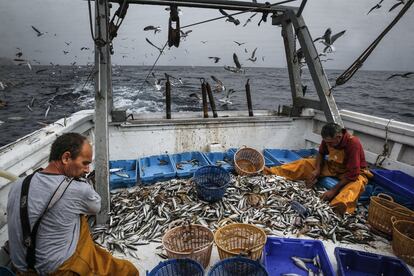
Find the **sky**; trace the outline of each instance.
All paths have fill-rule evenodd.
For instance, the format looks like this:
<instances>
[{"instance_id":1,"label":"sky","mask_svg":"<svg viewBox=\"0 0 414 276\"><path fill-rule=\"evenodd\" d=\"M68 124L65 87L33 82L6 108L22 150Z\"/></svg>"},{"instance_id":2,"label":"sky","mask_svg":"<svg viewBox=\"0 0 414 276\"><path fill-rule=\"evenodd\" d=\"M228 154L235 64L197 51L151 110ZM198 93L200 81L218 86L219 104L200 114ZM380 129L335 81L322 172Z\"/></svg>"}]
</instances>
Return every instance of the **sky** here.
<instances>
[{"instance_id":1,"label":"sky","mask_svg":"<svg viewBox=\"0 0 414 276\"><path fill-rule=\"evenodd\" d=\"M77 0L0 0L0 56L13 59L20 48L25 59L31 60L33 64L70 64L74 62L79 65L93 62L93 44L90 32L87 1ZM233 65L232 56L236 52L243 66L248 67L286 67L286 63L280 27L271 25L271 19L258 26L259 14L245 27L241 27L251 14L244 14L236 17L242 22L238 27L224 19L188 28L193 31L180 44L179 48L170 48L159 60L158 65L211 66ZM335 52L328 57L334 59L323 64L326 69L345 69L357 58L394 18L401 9L401 6L391 12L387 11L397 0L384 0L381 9L376 9L367 16L367 12L380 0L309 0L302 14L313 38L321 36L329 26L334 34L346 29L346 33L335 42ZM168 31L167 27L169 13L161 6L131 5L124 21L118 32L118 37L113 41L115 53L112 57L113 64L126 65L152 65L159 52L146 42L146 37L159 47L166 42ZM387 35L365 63L362 70L414 71L414 6L407 13ZM221 15L218 11L189 8L182 8L180 19L181 26L217 17ZM162 31L156 34L142 30L147 25L161 26ZM247 60L256 46L258 60L254 63ZM216 64L208 56L221 56L220 62ZM37 37L31 25L39 29L44 35ZM287 5L299 6L301 1L295 1ZM243 46L237 46L233 41L246 42ZM323 47L322 43L317 43L318 50L322 51ZM119 5L114 4L113 13ZM84 46L91 50L80 50Z\"/></svg>"}]
</instances>

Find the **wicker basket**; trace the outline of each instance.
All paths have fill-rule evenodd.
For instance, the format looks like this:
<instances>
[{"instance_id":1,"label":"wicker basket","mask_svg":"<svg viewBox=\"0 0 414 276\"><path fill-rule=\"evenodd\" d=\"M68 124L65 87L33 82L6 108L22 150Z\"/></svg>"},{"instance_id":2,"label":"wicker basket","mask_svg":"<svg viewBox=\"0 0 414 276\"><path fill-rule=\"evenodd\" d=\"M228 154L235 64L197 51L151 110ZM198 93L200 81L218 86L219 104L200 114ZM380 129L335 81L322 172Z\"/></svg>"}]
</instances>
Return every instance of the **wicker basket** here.
<instances>
[{"instance_id":1,"label":"wicker basket","mask_svg":"<svg viewBox=\"0 0 414 276\"><path fill-rule=\"evenodd\" d=\"M235 223L233 224L227 225L218 229L214 235L214 239L218 249L219 255L221 260L228 258L233 257L240 255L251 259L256 260L260 259L264 245L265 245L267 236L265 232L261 229L255 226L249 224Z\"/></svg>"},{"instance_id":2,"label":"wicker basket","mask_svg":"<svg viewBox=\"0 0 414 276\"><path fill-rule=\"evenodd\" d=\"M407 263L412 266L414 266L414 221L398 220L394 217L392 217L393 230L393 234L392 247L395 254L402 259Z\"/></svg>"},{"instance_id":3,"label":"wicker basket","mask_svg":"<svg viewBox=\"0 0 414 276\"><path fill-rule=\"evenodd\" d=\"M175 259L189 258L198 261L205 268L209 265L214 237L214 233L205 226L193 224L191 225L179 226L171 229L166 232L162 239L162 243L170 259Z\"/></svg>"},{"instance_id":4,"label":"wicker basket","mask_svg":"<svg viewBox=\"0 0 414 276\"><path fill-rule=\"evenodd\" d=\"M256 150L252 148L245 147L239 149L234 156L234 164L235 170L238 175L252 175L256 174L260 172L264 169L265 162L264 158L262 154Z\"/></svg>"},{"instance_id":5,"label":"wicker basket","mask_svg":"<svg viewBox=\"0 0 414 276\"><path fill-rule=\"evenodd\" d=\"M390 195L380 193L376 196L372 196L371 199L368 212L368 222L372 227L373 229L385 234L390 237L392 234L392 227L391 217L394 216L398 220L407 220L411 221L414 220L414 212L407 208L396 203Z\"/></svg>"}]
</instances>

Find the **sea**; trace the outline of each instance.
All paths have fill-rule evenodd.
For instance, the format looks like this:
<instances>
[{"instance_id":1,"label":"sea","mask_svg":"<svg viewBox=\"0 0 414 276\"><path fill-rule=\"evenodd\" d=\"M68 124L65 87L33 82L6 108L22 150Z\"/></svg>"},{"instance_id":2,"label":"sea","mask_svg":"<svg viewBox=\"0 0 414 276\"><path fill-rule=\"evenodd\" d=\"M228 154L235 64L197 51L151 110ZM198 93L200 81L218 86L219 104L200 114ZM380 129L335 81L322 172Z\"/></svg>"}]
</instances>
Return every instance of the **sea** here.
<instances>
[{"instance_id":1,"label":"sea","mask_svg":"<svg viewBox=\"0 0 414 276\"><path fill-rule=\"evenodd\" d=\"M292 101L287 68L247 68L244 74L228 72L222 67L203 67L159 66L150 72L151 66L113 66L113 84L114 106L135 113L165 112L165 74L169 75L173 85L171 89L173 112L188 111L202 112L201 95L201 79L206 80L216 92L214 92L218 114L224 110L247 110L245 84L249 79L253 110L276 110L283 105L290 105ZM93 78L97 74L92 66L32 66L31 70L26 66L0 66L0 99L0 146L6 145L25 135L76 111L94 108L94 91ZM377 71L361 71L356 73L352 79L342 86L335 87L332 92L339 109L346 109L404 122L414 124L414 74L406 78L396 77L386 80L390 75L400 72ZM306 88L305 98L318 98L309 73L305 68L302 75L302 81ZM331 85L343 71L338 70L325 70ZM218 87L212 76L221 81L225 88L225 91ZM228 90L232 91L228 97L225 104L226 95ZM160 90L155 85L157 81L161 84Z\"/></svg>"}]
</instances>

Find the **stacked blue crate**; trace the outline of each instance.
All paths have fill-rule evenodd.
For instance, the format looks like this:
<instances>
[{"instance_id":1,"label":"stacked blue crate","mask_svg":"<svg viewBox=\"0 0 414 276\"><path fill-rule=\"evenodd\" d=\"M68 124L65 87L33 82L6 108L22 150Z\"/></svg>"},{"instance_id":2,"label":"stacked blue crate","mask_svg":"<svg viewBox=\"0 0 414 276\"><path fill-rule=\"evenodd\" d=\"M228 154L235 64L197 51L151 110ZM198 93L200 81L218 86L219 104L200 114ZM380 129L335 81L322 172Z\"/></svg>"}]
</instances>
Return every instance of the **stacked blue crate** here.
<instances>
[{"instance_id":1,"label":"stacked blue crate","mask_svg":"<svg viewBox=\"0 0 414 276\"><path fill-rule=\"evenodd\" d=\"M232 155L227 152L206 152L202 154L204 154L206 158L210 165L220 166L228 172L230 172L234 171L233 161L234 159L234 154Z\"/></svg>"},{"instance_id":2,"label":"stacked blue crate","mask_svg":"<svg viewBox=\"0 0 414 276\"><path fill-rule=\"evenodd\" d=\"M374 175L373 181L375 185L374 189L373 194L376 195L380 193L385 193L393 197L396 202L409 208L414 210L414 177L411 176L403 172L396 170L383 170L377 169L372 171Z\"/></svg>"},{"instance_id":3,"label":"stacked blue crate","mask_svg":"<svg viewBox=\"0 0 414 276\"><path fill-rule=\"evenodd\" d=\"M175 177L177 172L173 163L169 155L166 154L162 155L156 155L148 157L140 158L139 161L139 171L140 179L142 184L150 184L159 181L163 181L168 180Z\"/></svg>"},{"instance_id":4,"label":"stacked blue crate","mask_svg":"<svg viewBox=\"0 0 414 276\"><path fill-rule=\"evenodd\" d=\"M172 155L171 158L173 165L176 169L178 178L179 177L191 177L198 168L207 165L209 165L209 163L204 155L200 152L195 151L193 152L187 152L175 154Z\"/></svg>"},{"instance_id":5,"label":"stacked blue crate","mask_svg":"<svg viewBox=\"0 0 414 276\"><path fill-rule=\"evenodd\" d=\"M137 182L137 160L115 160L109 162L109 168L110 174L109 178L110 182L110 189L125 188L134 186Z\"/></svg>"}]
</instances>

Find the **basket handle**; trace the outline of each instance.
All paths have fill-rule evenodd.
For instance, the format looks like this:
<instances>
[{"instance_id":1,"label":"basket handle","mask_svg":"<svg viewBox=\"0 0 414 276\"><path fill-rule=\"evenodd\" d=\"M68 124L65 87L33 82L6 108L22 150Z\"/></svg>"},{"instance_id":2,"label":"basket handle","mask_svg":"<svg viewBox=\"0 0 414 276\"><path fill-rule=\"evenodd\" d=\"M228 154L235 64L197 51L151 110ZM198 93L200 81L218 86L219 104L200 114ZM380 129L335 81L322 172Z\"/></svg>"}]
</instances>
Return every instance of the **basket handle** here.
<instances>
[{"instance_id":1,"label":"basket handle","mask_svg":"<svg viewBox=\"0 0 414 276\"><path fill-rule=\"evenodd\" d=\"M394 225L397 220L395 216L392 216L391 219L392 225Z\"/></svg>"},{"instance_id":2,"label":"basket handle","mask_svg":"<svg viewBox=\"0 0 414 276\"><path fill-rule=\"evenodd\" d=\"M377 196L384 199L388 200L392 202L394 202L393 196L392 198L390 195L383 193L379 193Z\"/></svg>"},{"instance_id":3,"label":"basket handle","mask_svg":"<svg viewBox=\"0 0 414 276\"><path fill-rule=\"evenodd\" d=\"M407 210L403 208L399 207L395 208L391 210L394 211L400 214L409 216L414 218L414 212L410 210Z\"/></svg>"}]
</instances>

